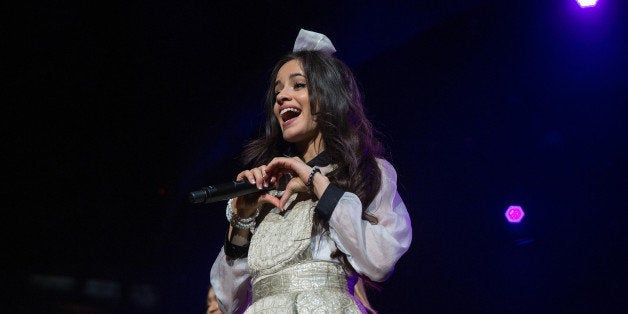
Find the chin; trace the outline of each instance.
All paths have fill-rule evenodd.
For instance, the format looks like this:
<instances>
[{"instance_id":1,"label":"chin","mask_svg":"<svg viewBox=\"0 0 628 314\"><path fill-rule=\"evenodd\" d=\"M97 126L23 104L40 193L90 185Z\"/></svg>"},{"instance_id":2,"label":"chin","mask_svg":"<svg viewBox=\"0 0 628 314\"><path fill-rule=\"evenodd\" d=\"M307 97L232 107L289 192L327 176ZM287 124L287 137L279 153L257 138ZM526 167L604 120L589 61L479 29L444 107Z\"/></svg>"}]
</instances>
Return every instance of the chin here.
<instances>
[{"instance_id":1,"label":"chin","mask_svg":"<svg viewBox=\"0 0 628 314\"><path fill-rule=\"evenodd\" d=\"M293 143L298 143L299 141L300 140L293 138L295 137L289 136L284 135L283 138L286 142Z\"/></svg>"},{"instance_id":2,"label":"chin","mask_svg":"<svg viewBox=\"0 0 628 314\"><path fill-rule=\"evenodd\" d=\"M302 141L307 138L307 137L302 134L296 134L293 132L288 131L283 133L283 138L286 142L293 143L297 143Z\"/></svg>"}]
</instances>

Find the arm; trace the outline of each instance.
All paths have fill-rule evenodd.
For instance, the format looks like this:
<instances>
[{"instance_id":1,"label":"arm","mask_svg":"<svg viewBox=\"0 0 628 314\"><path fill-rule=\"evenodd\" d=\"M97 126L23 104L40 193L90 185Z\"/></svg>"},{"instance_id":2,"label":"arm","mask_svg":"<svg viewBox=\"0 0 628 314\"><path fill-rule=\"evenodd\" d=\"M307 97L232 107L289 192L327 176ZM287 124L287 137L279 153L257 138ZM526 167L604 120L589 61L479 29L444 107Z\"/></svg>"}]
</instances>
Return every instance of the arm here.
<instances>
[{"instance_id":1,"label":"arm","mask_svg":"<svg viewBox=\"0 0 628 314\"><path fill-rule=\"evenodd\" d=\"M251 285L251 279L247 264L248 248L251 233L249 229L240 229L237 224L229 227L225 240L225 244L221 250L212 267L210 277L213 288L221 310L225 313L243 313L250 303ZM262 204L269 203L279 205L279 199L266 193L257 193L245 196L237 197L228 203L227 211L231 211L238 216L244 218L250 217ZM264 180L264 165L253 169L243 171L237 175L236 181L246 179L260 189L269 182Z\"/></svg>"},{"instance_id":2,"label":"arm","mask_svg":"<svg viewBox=\"0 0 628 314\"><path fill-rule=\"evenodd\" d=\"M290 195L294 193L309 191L306 185L311 175L312 180L311 191L319 200L316 210L325 219L329 219L330 229L330 236L340 250L347 255L349 261L356 271L367 276L372 280L377 281L385 280L389 275L398 259L408 250L412 237L412 232L408 212L396 189L396 172L390 163L381 159L377 160L380 168L382 184L378 193L366 211L378 219L378 224L372 224L362 219L362 205L360 200L355 194L343 191L329 182L325 175L326 171L319 173L313 173L312 168L296 158L287 158L279 157L272 160L267 166L266 170L271 183L276 182L279 173L289 172L296 176L290 181L279 203L280 210Z\"/></svg>"},{"instance_id":3,"label":"arm","mask_svg":"<svg viewBox=\"0 0 628 314\"><path fill-rule=\"evenodd\" d=\"M220 252L211 269L210 277L212 286L215 292L220 308L223 313L242 313L247 307L249 303L249 298L251 287L251 278L249 274L246 258L234 259L227 257L223 248Z\"/></svg>"},{"instance_id":4,"label":"arm","mask_svg":"<svg viewBox=\"0 0 628 314\"><path fill-rule=\"evenodd\" d=\"M378 281L385 280L393 270L394 266L401 256L408 250L412 237L410 220L407 210L396 189L396 173L391 164L384 160L378 160L382 182L380 190L372 202L367 208L367 212L378 219L378 224L373 224L361 218L362 205L359 199L355 194L341 191L333 185L329 185L321 198L319 205L331 208L330 219L330 236L340 250L347 255L348 260L357 272L368 276L371 280Z\"/></svg>"}]
</instances>

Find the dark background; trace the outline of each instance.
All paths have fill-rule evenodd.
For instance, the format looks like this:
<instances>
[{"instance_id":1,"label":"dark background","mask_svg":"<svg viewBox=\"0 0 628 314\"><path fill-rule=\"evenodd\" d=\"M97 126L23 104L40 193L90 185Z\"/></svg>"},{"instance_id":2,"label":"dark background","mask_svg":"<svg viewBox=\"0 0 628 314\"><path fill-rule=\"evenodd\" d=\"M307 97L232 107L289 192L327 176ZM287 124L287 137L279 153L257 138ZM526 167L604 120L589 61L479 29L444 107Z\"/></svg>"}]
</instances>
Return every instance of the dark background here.
<instances>
[{"instance_id":1,"label":"dark background","mask_svg":"<svg viewBox=\"0 0 628 314\"><path fill-rule=\"evenodd\" d=\"M262 119L262 100L269 71L277 58L290 50L300 27L327 34L360 80L369 117L380 131L399 176L399 190L411 214L414 240L408 253L400 260L392 277L369 296L380 313L620 312L626 305L628 247L625 240L628 144L626 127L627 105L628 8L625 1L601 0L597 7L583 10L572 0L526 1L423 1L395 3L380 1L323 1L298 3L267 1L240 2L204 1L51 1L7 7L1 32L7 57L2 61L4 117L4 229L6 313L203 313L210 267L222 244L226 225L223 203L195 206L186 203L186 193L202 186L230 180L241 170L237 157L244 143L256 135ZM511 204L522 205L527 215L520 225L509 225L502 214Z\"/></svg>"}]
</instances>

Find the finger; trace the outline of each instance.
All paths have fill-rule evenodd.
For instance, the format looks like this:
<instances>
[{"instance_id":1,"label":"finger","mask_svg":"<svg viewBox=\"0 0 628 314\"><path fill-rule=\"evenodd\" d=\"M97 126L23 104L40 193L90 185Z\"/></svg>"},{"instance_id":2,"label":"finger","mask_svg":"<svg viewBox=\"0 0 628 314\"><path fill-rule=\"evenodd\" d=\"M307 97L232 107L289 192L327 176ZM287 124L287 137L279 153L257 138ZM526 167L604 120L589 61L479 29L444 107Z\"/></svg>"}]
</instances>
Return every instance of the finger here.
<instances>
[{"instance_id":1,"label":"finger","mask_svg":"<svg viewBox=\"0 0 628 314\"><path fill-rule=\"evenodd\" d=\"M272 178L276 176L276 173L273 173L269 172L267 167L264 167L263 171L262 169L263 179L264 184L265 182L265 187L266 187L274 182Z\"/></svg>"},{"instance_id":2,"label":"finger","mask_svg":"<svg viewBox=\"0 0 628 314\"><path fill-rule=\"evenodd\" d=\"M288 162L289 158L281 157L276 157L267 165L266 170L268 172L274 172L282 168L290 168L290 166Z\"/></svg>"},{"instance_id":3,"label":"finger","mask_svg":"<svg viewBox=\"0 0 628 314\"><path fill-rule=\"evenodd\" d=\"M264 194L259 198L260 202L265 203L269 203L278 208L280 208L280 200L276 197L266 193L267 194Z\"/></svg>"},{"instance_id":4,"label":"finger","mask_svg":"<svg viewBox=\"0 0 628 314\"><path fill-rule=\"evenodd\" d=\"M256 181L256 186L257 184L258 189L262 189L264 187L268 187L267 179L265 175L264 171L262 167L257 167L259 168L252 169L253 174L254 173Z\"/></svg>"},{"instance_id":5,"label":"finger","mask_svg":"<svg viewBox=\"0 0 628 314\"><path fill-rule=\"evenodd\" d=\"M268 175L265 169L266 167L267 166L263 165L259 167L262 175L263 181L263 185L264 187L268 187L270 185L268 184L269 180Z\"/></svg>"},{"instance_id":6,"label":"finger","mask_svg":"<svg viewBox=\"0 0 628 314\"><path fill-rule=\"evenodd\" d=\"M253 174L250 170L245 170L238 174L237 179L235 180L239 181L242 180L246 180L250 182L251 184L255 184L255 178Z\"/></svg>"},{"instance_id":7,"label":"finger","mask_svg":"<svg viewBox=\"0 0 628 314\"><path fill-rule=\"evenodd\" d=\"M294 193L304 192L308 192L308 189L303 181L298 177L293 177L289 182L286 188L286 190L290 190Z\"/></svg>"},{"instance_id":8,"label":"finger","mask_svg":"<svg viewBox=\"0 0 628 314\"><path fill-rule=\"evenodd\" d=\"M252 168L251 171L254 177L255 181L255 185L256 185L258 189L260 189L262 188L263 178L261 171L259 168Z\"/></svg>"},{"instance_id":9,"label":"finger","mask_svg":"<svg viewBox=\"0 0 628 314\"><path fill-rule=\"evenodd\" d=\"M283 211L285 210L285 206L288 200L293 193L292 190L288 189L287 188L279 201L279 206L276 206L281 210L279 211Z\"/></svg>"},{"instance_id":10,"label":"finger","mask_svg":"<svg viewBox=\"0 0 628 314\"><path fill-rule=\"evenodd\" d=\"M266 170L267 166L265 165L263 165L259 167L262 172L262 173L265 177L267 174Z\"/></svg>"},{"instance_id":11,"label":"finger","mask_svg":"<svg viewBox=\"0 0 628 314\"><path fill-rule=\"evenodd\" d=\"M269 179L269 184L273 186L274 188L278 188L282 187L281 180L280 182L281 176L278 174L274 175L272 175ZM285 188L285 185L282 186Z\"/></svg>"}]
</instances>

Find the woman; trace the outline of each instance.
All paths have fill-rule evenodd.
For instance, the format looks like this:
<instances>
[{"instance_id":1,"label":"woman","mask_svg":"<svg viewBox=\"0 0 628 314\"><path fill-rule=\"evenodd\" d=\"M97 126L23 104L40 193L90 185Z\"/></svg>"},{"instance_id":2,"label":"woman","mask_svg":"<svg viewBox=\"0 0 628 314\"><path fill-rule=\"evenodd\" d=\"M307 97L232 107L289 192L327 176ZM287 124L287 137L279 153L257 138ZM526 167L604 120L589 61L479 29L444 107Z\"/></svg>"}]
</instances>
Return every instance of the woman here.
<instances>
[{"instance_id":1,"label":"woman","mask_svg":"<svg viewBox=\"0 0 628 314\"><path fill-rule=\"evenodd\" d=\"M364 113L359 92L353 75L346 65L331 55L335 50L324 35L301 30L293 53L279 60L273 70L266 100L267 117L265 134L245 148L245 161L253 167L238 174L236 180L249 180L261 190L268 186L278 186L278 182L287 177L289 181L282 192L263 192L235 198L228 202L227 215L231 225L227 234L225 244L212 268L211 281L222 309L226 313L243 312L309 312L313 311L357 313L366 312L361 302L353 296L353 287L360 276L373 281L386 280L398 260L407 250L411 241L411 228L408 213L396 190L396 172L388 162L381 158L381 148Z\"/></svg>"}]
</instances>

